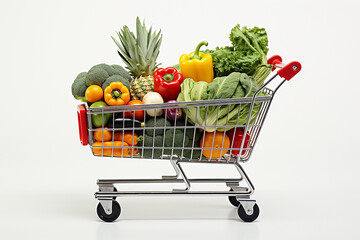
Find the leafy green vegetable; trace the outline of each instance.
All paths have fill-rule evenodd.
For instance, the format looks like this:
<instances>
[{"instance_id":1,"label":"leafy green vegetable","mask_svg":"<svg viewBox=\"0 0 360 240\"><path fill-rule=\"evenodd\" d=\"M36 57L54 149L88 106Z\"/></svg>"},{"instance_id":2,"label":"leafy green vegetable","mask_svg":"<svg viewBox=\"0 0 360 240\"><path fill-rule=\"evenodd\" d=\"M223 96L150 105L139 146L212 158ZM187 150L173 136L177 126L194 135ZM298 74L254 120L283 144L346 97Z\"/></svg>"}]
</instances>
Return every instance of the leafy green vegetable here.
<instances>
[{"instance_id":1,"label":"leafy green vegetable","mask_svg":"<svg viewBox=\"0 0 360 240\"><path fill-rule=\"evenodd\" d=\"M272 66L267 64L268 40L267 34L265 29L256 27L248 29L246 26L240 29L240 25L236 25L231 31L230 36L230 40L233 46L218 47L214 50L206 50L205 53L212 55L215 78L216 77L226 76L233 72L241 72L254 77L258 85L261 86L268 75L270 74Z\"/></svg>"},{"instance_id":2,"label":"leafy green vegetable","mask_svg":"<svg viewBox=\"0 0 360 240\"><path fill-rule=\"evenodd\" d=\"M181 85L181 91L177 99L178 102L190 101L194 101L216 99L233 98L252 97L259 88L253 77L249 77L246 73L233 72L228 76L215 78L212 83L200 82L196 82L188 77ZM198 107L188 107L188 109L184 109L184 113L187 113L187 120L191 123L198 126L207 126L205 130L209 132L218 131L224 131L232 128L221 128L209 127L209 126L242 125L246 124L249 111L250 104L244 104L240 105L236 104L231 105L210 106ZM260 104L255 104L251 116L251 122L255 119L260 108Z\"/></svg>"}]
</instances>

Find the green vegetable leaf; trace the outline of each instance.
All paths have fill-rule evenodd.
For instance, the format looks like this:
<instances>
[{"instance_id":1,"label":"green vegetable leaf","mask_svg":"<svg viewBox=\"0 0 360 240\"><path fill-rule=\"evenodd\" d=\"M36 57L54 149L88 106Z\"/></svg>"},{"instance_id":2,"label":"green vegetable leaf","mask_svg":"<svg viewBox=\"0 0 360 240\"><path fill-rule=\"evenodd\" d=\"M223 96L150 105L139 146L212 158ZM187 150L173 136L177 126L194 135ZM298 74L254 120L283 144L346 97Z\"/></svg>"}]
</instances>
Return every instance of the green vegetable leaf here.
<instances>
[{"instance_id":1,"label":"green vegetable leaf","mask_svg":"<svg viewBox=\"0 0 360 240\"><path fill-rule=\"evenodd\" d=\"M234 72L228 76L215 78L213 82L209 83L203 82L195 82L191 79L185 79L181 86L181 91L176 101L193 101L215 99L233 98L252 97L259 88L254 79L254 78L243 73ZM205 106L201 107L189 107L184 110L188 121L193 124L199 126L211 126L238 125L242 125L246 124L249 113L250 104L244 104L240 106L239 104L233 104L231 105ZM255 104L254 109L251 115L251 121L253 121L257 115L259 108L258 104ZM231 128L218 128L215 130L222 131L228 130ZM213 131L216 129L207 127L206 131Z\"/></svg>"},{"instance_id":2,"label":"green vegetable leaf","mask_svg":"<svg viewBox=\"0 0 360 240\"><path fill-rule=\"evenodd\" d=\"M240 25L236 25L231 31L230 36L230 40L233 46L222 47L218 47L214 50L207 50L204 52L211 55L213 59L213 63L214 73L216 77L226 76L234 72L238 72L245 73L250 76L253 76L258 85L261 86L266 78L271 73L271 67L267 64L268 40L266 29L257 27L251 28L244 27L240 30Z\"/></svg>"}]
</instances>

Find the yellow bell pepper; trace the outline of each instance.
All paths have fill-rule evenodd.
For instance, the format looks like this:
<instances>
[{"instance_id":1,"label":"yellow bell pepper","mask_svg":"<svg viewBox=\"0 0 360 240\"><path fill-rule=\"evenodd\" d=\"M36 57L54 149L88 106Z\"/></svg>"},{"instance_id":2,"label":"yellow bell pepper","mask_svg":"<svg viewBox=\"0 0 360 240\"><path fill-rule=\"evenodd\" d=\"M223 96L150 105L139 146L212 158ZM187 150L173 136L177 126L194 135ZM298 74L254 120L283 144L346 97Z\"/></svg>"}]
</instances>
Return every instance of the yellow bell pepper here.
<instances>
[{"instance_id":1,"label":"yellow bell pepper","mask_svg":"<svg viewBox=\"0 0 360 240\"><path fill-rule=\"evenodd\" d=\"M111 82L110 85L105 88L104 93L104 99L107 104L111 106L122 105L126 105L130 100L130 94L128 88L125 86L120 82Z\"/></svg>"},{"instance_id":2,"label":"yellow bell pepper","mask_svg":"<svg viewBox=\"0 0 360 240\"><path fill-rule=\"evenodd\" d=\"M192 52L189 54L185 54L181 55L179 62L181 73L184 79L190 78L197 82L200 81L204 81L209 83L213 81L214 76L213 67L212 57L208 54L203 53L198 51L202 45L208 46L208 41L203 41L199 43L194 52Z\"/></svg>"}]
</instances>

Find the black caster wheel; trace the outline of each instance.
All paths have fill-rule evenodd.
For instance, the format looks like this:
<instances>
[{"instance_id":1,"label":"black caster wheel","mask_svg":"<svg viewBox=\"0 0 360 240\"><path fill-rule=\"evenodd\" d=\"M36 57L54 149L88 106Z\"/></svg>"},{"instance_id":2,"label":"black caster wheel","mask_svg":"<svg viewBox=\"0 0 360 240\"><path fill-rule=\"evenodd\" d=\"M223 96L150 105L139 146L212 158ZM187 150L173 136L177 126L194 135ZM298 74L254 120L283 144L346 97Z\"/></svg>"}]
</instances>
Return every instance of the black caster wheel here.
<instances>
[{"instance_id":1,"label":"black caster wheel","mask_svg":"<svg viewBox=\"0 0 360 240\"><path fill-rule=\"evenodd\" d=\"M236 198L235 196L228 196L228 198L230 202L233 206L237 207L241 204L240 203ZM230 189L230 191L233 191L233 189Z\"/></svg>"},{"instance_id":2,"label":"black caster wheel","mask_svg":"<svg viewBox=\"0 0 360 240\"><path fill-rule=\"evenodd\" d=\"M238 214L241 220L243 220L245 222L252 222L258 218L260 211L258 206L255 202L254 208L253 206L253 211L251 215L248 215L242 205L239 205L238 210Z\"/></svg>"},{"instance_id":3,"label":"black caster wheel","mask_svg":"<svg viewBox=\"0 0 360 240\"><path fill-rule=\"evenodd\" d=\"M103 207L100 202L97 207L97 213L100 219L106 222L112 222L116 220L120 215L121 211L120 204L116 201L112 201L112 213L109 215L107 214L103 208Z\"/></svg>"}]
</instances>

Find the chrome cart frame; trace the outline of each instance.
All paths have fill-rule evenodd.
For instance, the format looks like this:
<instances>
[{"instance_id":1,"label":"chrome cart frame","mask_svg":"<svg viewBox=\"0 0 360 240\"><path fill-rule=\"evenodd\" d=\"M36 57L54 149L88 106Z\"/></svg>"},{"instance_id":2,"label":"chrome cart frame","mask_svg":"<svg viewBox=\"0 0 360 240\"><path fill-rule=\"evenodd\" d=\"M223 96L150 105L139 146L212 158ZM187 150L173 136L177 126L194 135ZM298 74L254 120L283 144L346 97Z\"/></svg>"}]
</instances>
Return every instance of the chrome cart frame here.
<instances>
[{"instance_id":1,"label":"chrome cart frame","mask_svg":"<svg viewBox=\"0 0 360 240\"><path fill-rule=\"evenodd\" d=\"M250 158L272 101L275 94L285 81L289 80L301 70L300 62L291 62L285 65L281 63L281 57L277 55L269 59L269 63L280 69L261 86L252 97L243 98L223 99L163 104L140 105L126 106L117 106L97 108L89 108L83 105L78 107L78 112L80 139L83 145L90 145L94 155L109 157L169 160L175 171L175 176L164 176L158 179L100 179L96 182L100 190L95 193L95 198L99 200L97 211L98 215L102 220L110 222L117 219L121 211L120 204L116 201L116 197L136 196L196 195L205 196L217 195L228 196L230 203L238 208L238 215L243 221L250 222L255 220L259 214L259 208L254 199L249 199L256 189L240 163L247 162ZM191 109L196 111L196 117L202 108L206 108L206 116L209 108L217 108L217 116L219 116L219 108L228 105L227 118L232 110L238 108L236 124L229 124L226 118L226 124L219 125L217 121L212 126L196 126L196 119L194 125L176 125L176 119L172 126L158 127L137 126L127 127L125 122L117 126L115 118L116 114L131 110L135 116L135 111L162 110L169 108L181 108L187 117ZM220 128L226 130L232 128L242 128L244 133L249 133L250 139L248 146L245 146L245 137L242 138L241 144L237 155L232 153L235 148L232 141L231 146L224 146L224 140L220 147L214 147L214 139L212 147L204 147L196 146L195 137L195 130L200 129L205 133L208 129L212 132ZM124 136L124 131L130 131L134 134L138 131L145 133L145 131L154 131L152 146L115 146L114 141L112 146L107 148L102 140L100 152L94 148L93 131L110 131L114 138L114 134L117 130ZM225 178L215 179L211 178L201 179L189 179L180 164L185 162L221 164L230 164L234 165L239 174L239 178ZM186 188L167 191L136 191L118 190L114 185L127 184L144 184L147 183L184 183ZM164 135L162 146L155 147L155 133L166 129L184 129L184 135L181 146L173 145L176 140L175 135L172 140L172 145L166 140ZM91 126L92 114L103 116L112 113L113 127L96 129ZM200 183L223 183L230 189L222 191L199 191L191 190L191 185ZM249 111L245 124L238 124L240 110L244 110L245 105ZM219 157L214 158L204 157L204 151L219 152L227 152ZM283 80L272 90L266 87L278 76ZM194 136L192 143L185 144L186 131L190 131ZM124 154L125 148L130 150L131 154ZM201 154L194 158L196 151ZM257 112L254 118L254 108ZM204 145L204 136L201 140ZM187 150L187 157L184 157Z\"/></svg>"}]
</instances>

